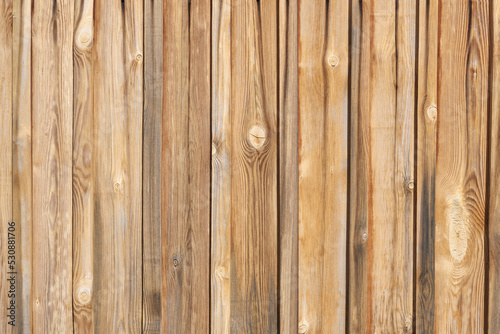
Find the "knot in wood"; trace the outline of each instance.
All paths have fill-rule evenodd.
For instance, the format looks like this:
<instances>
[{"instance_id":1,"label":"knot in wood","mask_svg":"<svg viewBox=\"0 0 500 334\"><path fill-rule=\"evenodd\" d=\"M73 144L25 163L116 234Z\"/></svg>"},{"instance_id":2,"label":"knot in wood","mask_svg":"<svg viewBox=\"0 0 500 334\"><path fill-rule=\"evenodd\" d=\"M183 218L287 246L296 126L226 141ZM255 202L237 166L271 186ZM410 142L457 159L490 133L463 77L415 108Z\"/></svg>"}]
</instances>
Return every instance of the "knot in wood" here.
<instances>
[{"instance_id":1,"label":"knot in wood","mask_svg":"<svg viewBox=\"0 0 500 334\"><path fill-rule=\"evenodd\" d=\"M365 232L363 232L361 237L363 242L366 242L368 238L368 234L365 230Z\"/></svg>"},{"instance_id":2,"label":"knot in wood","mask_svg":"<svg viewBox=\"0 0 500 334\"><path fill-rule=\"evenodd\" d=\"M339 64L339 60L338 56L334 55L333 55L329 57L328 62L331 67L334 68Z\"/></svg>"},{"instance_id":3,"label":"knot in wood","mask_svg":"<svg viewBox=\"0 0 500 334\"><path fill-rule=\"evenodd\" d=\"M266 138L266 133L264 129L260 126L259 125L255 125L250 129L249 134L249 141L252 146L256 149L258 149L262 147L265 142Z\"/></svg>"},{"instance_id":4,"label":"knot in wood","mask_svg":"<svg viewBox=\"0 0 500 334\"><path fill-rule=\"evenodd\" d=\"M140 63L141 62L143 58L142 53L141 55L140 53L136 55L135 60Z\"/></svg>"},{"instance_id":5,"label":"knot in wood","mask_svg":"<svg viewBox=\"0 0 500 334\"><path fill-rule=\"evenodd\" d=\"M174 257L173 262L174 267L177 267L179 265L179 261L176 257L175 259Z\"/></svg>"},{"instance_id":6,"label":"knot in wood","mask_svg":"<svg viewBox=\"0 0 500 334\"><path fill-rule=\"evenodd\" d=\"M430 120L435 121L437 118L437 107L433 105L427 108L427 116L428 116Z\"/></svg>"},{"instance_id":7,"label":"knot in wood","mask_svg":"<svg viewBox=\"0 0 500 334\"><path fill-rule=\"evenodd\" d=\"M414 181L410 180L409 182L408 180L407 187L409 191L410 189L410 191L414 189Z\"/></svg>"},{"instance_id":8,"label":"knot in wood","mask_svg":"<svg viewBox=\"0 0 500 334\"><path fill-rule=\"evenodd\" d=\"M82 286L78 288L76 295L76 302L81 305L85 305L89 303L91 299L91 291L89 286Z\"/></svg>"},{"instance_id":9,"label":"knot in wood","mask_svg":"<svg viewBox=\"0 0 500 334\"><path fill-rule=\"evenodd\" d=\"M308 326L305 324L301 324L298 329L298 333L301 334L305 334L308 330Z\"/></svg>"},{"instance_id":10,"label":"knot in wood","mask_svg":"<svg viewBox=\"0 0 500 334\"><path fill-rule=\"evenodd\" d=\"M215 155L217 151L217 149L215 145L216 144L212 144L212 155Z\"/></svg>"}]
</instances>

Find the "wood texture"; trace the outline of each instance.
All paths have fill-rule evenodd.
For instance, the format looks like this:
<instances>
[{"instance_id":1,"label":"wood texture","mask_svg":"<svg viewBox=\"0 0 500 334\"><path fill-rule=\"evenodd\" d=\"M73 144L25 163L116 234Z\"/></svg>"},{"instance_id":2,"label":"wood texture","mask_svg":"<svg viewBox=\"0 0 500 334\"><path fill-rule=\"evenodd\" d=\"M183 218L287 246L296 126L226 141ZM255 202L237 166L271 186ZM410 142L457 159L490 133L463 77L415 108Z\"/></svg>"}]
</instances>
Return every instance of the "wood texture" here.
<instances>
[{"instance_id":1,"label":"wood texture","mask_svg":"<svg viewBox=\"0 0 500 334\"><path fill-rule=\"evenodd\" d=\"M288 1L280 0L279 5L279 110L279 227L280 238L279 243L280 264L279 271L279 304L280 320L279 329L281 333L298 333L298 307L299 297L298 274L299 265L298 260L298 167L298 59L298 5L297 0Z\"/></svg>"},{"instance_id":2,"label":"wood texture","mask_svg":"<svg viewBox=\"0 0 500 334\"><path fill-rule=\"evenodd\" d=\"M96 333L140 332L142 327L142 148L143 90L143 1L94 0L94 36L92 50L92 62L94 95L93 111L94 115L93 130L93 164L94 214L93 252L97 255L93 260L92 294L93 326Z\"/></svg>"},{"instance_id":3,"label":"wood texture","mask_svg":"<svg viewBox=\"0 0 500 334\"><path fill-rule=\"evenodd\" d=\"M41 328L43 332L54 333L67 333L73 330L72 299L72 264L69 260L72 254L72 138L73 90L73 27L74 9L73 2L67 0L53 1L44 0L33 2L32 13L32 55L36 55L32 60L32 124L35 125L32 130L33 192L32 196L33 234L38 237L33 242L32 313L32 329Z\"/></svg>"},{"instance_id":4,"label":"wood texture","mask_svg":"<svg viewBox=\"0 0 500 334\"><path fill-rule=\"evenodd\" d=\"M360 54L352 57L352 89L351 93L352 135L351 176L351 217L350 254L349 331L354 332L412 332L413 316L413 201L414 177L413 167L414 137L413 107L414 103L415 59L416 3L412 1L401 3L372 0L361 3L353 2L353 35L351 50Z\"/></svg>"},{"instance_id":5,"label":"wood texture","mask_svg":"<svg viewBox=\"0 0 500 334\"><path fill-rule=\"evenodd\" d=\"M436 200L435 253L435 330L440 333L461 332L480 333L484 328L484 298L485 276L484 247L486 184L487 111L488 107L489 15L489 5L487 1L469 2L457 2L440 0L439 15L437 116Z\"/></svg>"},{"instance_id":6,"label":"wood texture","mask_svg":"<svg viewBox=\"0 0 500 334\"><path fill-rule=\"evenodd\" d=\"M298 77L299 87L299 277L299 333L312 332L345 332L346 287L347 192L348 174L348 81L349 59L349 5L348 1L325 2L299 0L299 47L298 51L299 71Z\"/></svg>"},{"instance_id":7,"label":"wood texture","mask_svg":"<svg viewBox=\"0 0 500 334\"><path fill-rule=\"evenodd\" d=\"M163 2L158 0L144 1L144 115L143 138L143 263L143 323L142 327L144 333L160 333L161 325L161 195L161 184L162 104L162 67L163 61L162 57L163 41Z\"/></svg>"},{"instance_id":8,"label":"wood texture","mask_svg":"<svg viewBox=\"0 0 500 334\"><path fill-rule=\"evenodd\" d=\"M163 9L163 104L162 127L162 297L162 333L205 333L209 331L210 292L209 288L210 262L210 74L210 0L187 1L166 0Z\"/></svg>"}]
</instances>

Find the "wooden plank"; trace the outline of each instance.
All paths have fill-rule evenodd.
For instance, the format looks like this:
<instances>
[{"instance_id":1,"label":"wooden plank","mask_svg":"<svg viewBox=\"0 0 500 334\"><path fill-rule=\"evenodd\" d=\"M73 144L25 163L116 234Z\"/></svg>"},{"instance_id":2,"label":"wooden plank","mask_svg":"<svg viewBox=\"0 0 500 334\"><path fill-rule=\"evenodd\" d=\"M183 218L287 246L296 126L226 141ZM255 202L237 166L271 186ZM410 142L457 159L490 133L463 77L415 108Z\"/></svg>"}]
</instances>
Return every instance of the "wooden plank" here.
<instances>
[{"instance_id":1,"label":"wooden plank","mask_svg":"<svg viewBox=\"0 0 500 334\"><path fill-rule=\"evenodd\" d=\"M237 0L232 2L231 27L231 160L231 330L238 332L255 332L276 333L278 326L277 276L278 272L277 223L278 214L277 201L277 171L278 61L277 17L278 1L274 0L257 1L253 0Z\"/></svg>"},{"instance_id":2,"label":"wooden plank","mask_svg":"<svg viewBox=\"0 0 500 334\"><path fill-rule=\"evenodd\" d=\"M74 9L72 1L64 0L51 1L44 0L33 2L32 11L32 60L32 151L33 174L32 185L33 234L36 238L33 245L32 300L32 328L52 333L67 333L73 331L72 298L72 264L69 260L72 255L72 202L72 125L73 103L73 27Z\"/></svg>"},{"instance_id":3,"label":"wooden plank","mask_svg":"<svg viewBox=\"0 0 500 334\"><path fill-rule=\"evenodd\" d=\"M205 333L209 332L210 292L209 288L210 262L210 80L210 0L166 0L163 9L163 107L162 134L162 216L162 297L165 302L162 305L162 333Z\"/></svg>"},{"instance_id":4,"label":"wooden plank","mask_svg":"<svg viewBox=\"0 0 500 334\"><path fill-rule=\"evenodd\" d=\"M99 333L140 332L142 327L142 144L143 90L143 0L119 1L96 0L94 4L94 36L92 54L94 109L93 139L94 217L93 249L95 256L93 262L94 275L93 280L93 321L94 331Z\"/></svg>"},{"instance_id":5,"label":"wooden plank","mask_svg":"<svg viewBox=\"0 0 500 334\"><path fill-rule=\"evenodd\" d=\"M486 163L488 98L489 28L489 1L470 2L441 0L439 6L439 35L437 111L436 205L435 256L435 330L440 333L451 332L462 332L477 333L484 331L484 315L485 261L484 256L486 185Z\"/></svg>"},{"instance_id":6,"label":"wooden plank","mask_svg":"<svg viewBox=\"0 0 500 334\"><path fill-rule=\"evenodd\" d=\"M73 65L74 84L73 89L74 98L73 103L73 195L72 199L73 207L73 315L74 333L87 333L93 330L92 300L93 280L93 234L94 224L93 179L93 125L94 121L93 106L92 46L93 34L93 0L75 1L75 25L74 32Z\"/></svg>"},{"instance_id":7,"label":"wooden plank","mask_svg":"<svg viewBox=\"0 0 500 334\"><path fill-rule=\"evenodd\" d=\"M2 149L0 153L0 244L0 281L2 282L0 286L0 306L5 313L5 316L0 317L0 332L12 333L14 328L8 323L15 319L15 310L9 310L12 298L8 297L13 284L15 287L16 281L6 281L11 278L7 271L8 266L13 265L12 260L9 256L9 251L16 251L16 239L8 240L8 233L15 231L11 227L13 217L12 214L12 146L12 127L13 75L13 4L11 0L0 2L0 64L2 64L0 72L0 146ZM13 318L7 317L9 316L14 312ZM17 308L16 304L13 307Z\"/></svg>"},{"instance_id":8,"label":"wooden plank","mask_svg":"<svg viewBox=\"0 0 500 334\"><path fill-rule=\"evenodd\" d=\"M231 0L212 0L212 122L212 177L211 194L212 198L211 209L211 326L211 333L230 333L231 327L231 242L231 122L230 107L231 85L231 36L230 32L231 12Z\"/></svg>"},{"instance_id":9,"label":"wooden plank","mask_svg":"<svg viewBox=\"0 0 500 334\"><path fill-rule=\"evenodd\" d=\"M413 167L414 125L413 121L415 50L415 22L416 3L412 0L396 6L395 1L370 0L361 4L353 3L353 45L351 50L360 54L353 57L353 88L351 92L353 112L352 152L351 161L355 160L351 168L351 228L350 243L349 328L351 332L408 332L412 330L413 302L413 196L414 182Z\"/></svg>"},{"instance_id":10,"label":"wooden plank","mask_svg":"<svg viewBox=\"0 0 500 334\"><path fill-rule=\"evenodd\" d=\"M13 144L12 160L13 186L12 190L13 202L13 219L17 225L17 263L18 281L16 287L17 296L16 301L17 306L16 315L16 328L22 333L31 331L31 290L32 268L32 195L31 130L31 1L25 1L15 0L13 4L13 27L14 31L13 42L13 95L12 134Z\"/></svg>"},{"instance_id":11,"label":"wooden plank","mask_svg":"<svg viewBox=\"0 0 500 334\"><path fill-rule=\"evenodd\" d=\"M436 220L435 216L436 176L437 102L437 72L438 50L438 1L419 1L419 24L418 87L417 110L417 181L417 213L416 228L417 232L416 277L416 293L415 297L416 333L434 333L435 305L435 231Z\"/></svg>"},{"instance_id":12,"label":"wooden plank","mask_svg":"<svg viewBox=\"0 0 500 334\"><path fill-rule=\"evenodd\" d=\"M349 1L324 2L299 0L299 7L299 117L299 316L299 333L312 332L345 332L346 286L347 194L348 168L348 82L349 60Z\"/></svg>"},{"instance_id":13,"label":"wooden plank","mask_svg":"<svg viewBox=\"0 0 500 334\"><path fill-rule=\"evenodd\" d=\"M279 274L280 290L279 295L280 333L298 333L298 306L299 300L298 271L299 267L298 258L298 168L298 72L298 23L297 0L279 0L279 7L279 123L279 212L280 240L279 245L280 263Z\"/></svg>"},{"instance_id":14,"label":"wooden plank","mask_svg":"<svg viewBox=\"0 0 500 334\"><path fill-rule=\"evenodd\" d=\"M488 235L489 261L487 283L487 294L488 298L487 305L487 325L486 329L487 333L493 333L500 332L500 288L500 253L500 144L500 0L491 0L492 2L490 18L492 19L491 26L492 43L491 48L492 55L490 67L491 85L491 110L490 127L491 131L490 154L489 196L488 221Z\"/></svg>"},{"instance_id":15,"label":"wooden plank","mask_svg":"<svg viewBox=\"0 0 500 334\"><path fill-rule=\"evenodd\" d=\"M163 2L158 0L144 2L144 97L143 156L143 302L143 323L142 327L144 333L160 333L161 325L161 146L162 80L163 6Z\"/></svg>"}]
</instances>

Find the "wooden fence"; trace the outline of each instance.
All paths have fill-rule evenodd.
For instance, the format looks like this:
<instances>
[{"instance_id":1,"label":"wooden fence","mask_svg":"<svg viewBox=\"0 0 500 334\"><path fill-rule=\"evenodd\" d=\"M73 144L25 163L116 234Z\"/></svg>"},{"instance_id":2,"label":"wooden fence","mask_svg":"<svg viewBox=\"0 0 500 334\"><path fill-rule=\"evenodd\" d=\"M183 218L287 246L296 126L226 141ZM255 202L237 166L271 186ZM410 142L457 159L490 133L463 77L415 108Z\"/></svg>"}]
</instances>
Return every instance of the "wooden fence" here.
<instances>
[{"instance_id":1,"label":"wooden fence","mask_svg":"<svg viewBox=\"0 0 500 334\"><path fill-rule=\"evenodd\" d=\"M500 0L0 0L0 317L0 333L345 333L500 333Z\"/></svg>"}]
</instances>

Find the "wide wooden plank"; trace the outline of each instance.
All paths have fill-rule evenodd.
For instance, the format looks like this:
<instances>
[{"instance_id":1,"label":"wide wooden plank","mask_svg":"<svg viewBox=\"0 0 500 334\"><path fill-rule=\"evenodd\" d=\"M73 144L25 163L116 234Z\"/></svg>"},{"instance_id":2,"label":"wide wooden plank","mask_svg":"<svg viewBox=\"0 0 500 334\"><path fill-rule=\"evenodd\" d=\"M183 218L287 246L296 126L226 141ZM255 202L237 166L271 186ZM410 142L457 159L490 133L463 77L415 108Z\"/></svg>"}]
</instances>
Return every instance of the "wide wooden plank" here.
<instances>
[{"instance_id":1,"label":"wide wooden plank","mask_svg":"<svg viewBox=\"0 0 500 334\"><path fill-rule=\"evenodd\" d=\"M32 91L32 152L33 174L32 185L33 235L37 237L33 242L32 302L32 328L50 333L67 333L73 331L72 298L72 251L72 125L73 103L73 34L74 2L67 0L43 0L32 2L32 56Z\"/></svg>"},{"instance_id":2,"label":"wide wooden plank","mask_svg":"<svg viewBox=\"0 0 500 334\"><path fill-rule=\"evenodd\" d=\"M439 35L437 111L437 137L435 222L435 331L439 333L461 332L468 333L479 333L484 331L485 265L484 251L485 231L487 120L488 116L489 12L489 1L474 2L441 0L439 4Z\"/></svg>"},{"instance_id":3,"label":"wide wooden plank","mask_svg":"<svg viewBox=\"0 0 500 334\"><path fill-rule=\"evenodd\" d=\"M299 238L299 333L312 332L336 332L340 333L345 331L346 290L346 270L348 154L348 90L349 50L349 1L338 1L332 2L299 0L299 48L298 52L299 70Z\"/></svg>"},{"instance_id":4,"label":"wide wooden plank","mask_svg":"<svg viewBox=\"0 0 500 334\"><path fill-rule=\"evenodd\" d=\"M14 272L18 267L15 263L15 258L9 257L9 250L11 254L16 251L16 239L8 239L9 233L15 232L14 227L11 227L12 217L12 147L12 121L13 79L12 75L13 71L13 2L10 0L0 2L0 65L0 107L0 146L2 149L0 153L0 244L0 281L2 282L0 286L0 306L6 315L0 317L0 332L10 333L14 332L14 327L8 323L16 320L15 309L17 306L13 305L13 311L9 310L12 298L7 297L11 292L11 286L15 287L15 279L12 281L6 281L11 278L10 272ZM8 317L12 314L12 318Z\"/></svg>"},{"instance_id":5,"label":"wide wooden plank","mask_svg":"<svg viewBox=\"0 0 500 334\"><path fill-rule=\"evenodd\" d=\"M412 330L413 316L413 200L414 178L413 172L414 136L413 108L414 102L416 4L413 0L397 5L395 1L370 0L362 3L353 2L353 42L351 50L360 55L353 55L351 103L352 108L351 197L350 263L349 302L349 332L407 332Z\"/></svg>"},{"instance_id":6,"label":"wide wooden plank","mask_svg":"<svg viewBox=\"0 0 500 334\"><path fill-rule=\"evenodd\" d=\"M278 326L278 289L277 206L277 167L278 66L278 24L277 20L278 8L278 0L234 0L231 9L231 94L230 98L231 128L231 267L230 275L231 285L231 331L240 332L253 332L276 333Z\"/></svg>"},{"instance_id":7,"label":"wide wooden plank","mask_svg":"<svg viewBox=\"0 0 500 334\"><path fill-rule=\"evenodd\" d=\"M162 297L162 333L205 333L209 332L210 292L209 288L210 262L210 165L211 161L210 120L210 0L166 0L163 9L163 92L162 135Z\"/></svg>"},{"instance_id":8,"label":"wide wooden plank","mask_svg":"<svg viewBox=\"0 0 500 334\"><path fill-rule=\"evenodd\" d=\"M142 327L142 144L143 88L143 1L95 0L94 5L94 36L92 49L93 105L94 120L93 127L93 168L92 172L93 184L94 218L93 251L96 255L93 260L94 271L92 292L93 326L96 333L140 332Z\"/></svg>"},{"instance_id":9,"label":"wide wooden plank","mask_svg":"<svg viewBox=\"0 0 500 334\"><path fill-rule=\"evenodd\" d=\"M231 0L212 0L212 34L211 38L212 44L212 81L211 85L212 103L212 156L211 213L211 271L210 275L211 281L211 333L230 333L231 327L231 233L231 122L230 106L231 86L231 36L230 32L231 12Z\"/></svg>"},{"instance_id":10,"label":"wide wooden plank","mask_svg":"<svg viewBox=\"0 0 500 334\"><path fill-rule=\"evenodd\" d=\"M298 26L298 5L297 0L279 0L279 7L279 129L279 200L280 234L279 251L280 257L279 280L280 284L279 291L280 333L298 333L298 304L299 300L298 271L298 143Z\"/></svg>"},{"instance_id":11,"label":"wide wooden plank","mask_svg":"<svg viewBox=\"0 0 500 334\"><path fill-rule=\"evenodd\" d=\"M490 33L492 36L490 73L491 79L491 122L490 126L491 132L490 152L489 199L488 236L489 254L488 258L489 262L488 272L487 303L487 333L493 333L500 332L500 289L498 288L500 285L500 0L490 0L492 2L490 18L492 19L491 26L492 30Z\"/></svg>"},{"instance_id":12,"label":"wide wooden plank","mask_svg":"<svg viewBox=\"0 0 500 334\"><path fill-rule=\"evenodd\" d=\"M16 223L17 257L17 269L18 275L16 287L16 309L16 327L19 332L28 333L31 327L31 289L32 267L32 200L31 125L31 1L14 0L13 5L13 84L12 138L13 142L12 162L13 184L12 192L13 200L13 219Z\"/></svg>"},{"instance_id":13,"label":"wide wooden plank","mask_svg":"<svg viewBox=\"0 0 500 334\"><path fill-rule=\"evenodd\" d=\"M93 330L92 300L93 276L93 234L94 224L93 179L93 126L94 120L93 107L92 45L93 37L93 10L94 0L75 1L75 17L73 57L73 66L74 83L73 92L74 96L73 105L73 195L72 199L73 207L73 311L74 333L87 333Z\"/></svg>"},{"instance_id":14,"label":"wide wooden plank","mask_svg":"<svg viewBox=\"0 0 500 334\"><path fill-rule=\"evenodd\" d=\"M143 137L143 278L143 323L142 327L144 333L160 333L161 323L161 147L162 79L163 7L163 2L158 0L144 1L144 114Z\"/></svg>"}]
</instances>

